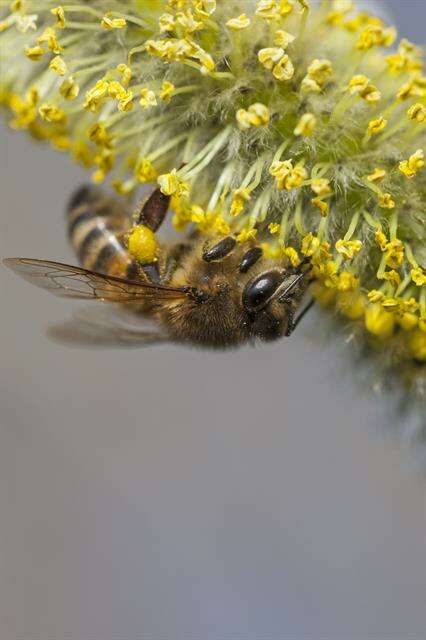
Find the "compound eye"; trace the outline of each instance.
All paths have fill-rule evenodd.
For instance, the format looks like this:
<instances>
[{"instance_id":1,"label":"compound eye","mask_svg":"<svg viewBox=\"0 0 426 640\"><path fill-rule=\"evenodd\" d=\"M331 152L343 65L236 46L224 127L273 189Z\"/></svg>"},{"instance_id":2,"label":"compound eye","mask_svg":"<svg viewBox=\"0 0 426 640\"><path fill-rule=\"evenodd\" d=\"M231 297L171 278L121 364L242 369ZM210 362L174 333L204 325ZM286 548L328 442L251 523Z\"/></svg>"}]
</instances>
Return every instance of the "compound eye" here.
<instances>
[{"instance_id":1,"label":"compound eye","mask_svg":"<svg viewBox=\"0 0 426 640\"><path fill-rule=\"evenodd\" d=\"M253 313L261 310L269 301L278 288L282 283L284 279L283 272L276 270L272 270L268 272L260 275L246 285L243 293L242 300L243 304L247 311Z\"/></svg>"}]
</instances>

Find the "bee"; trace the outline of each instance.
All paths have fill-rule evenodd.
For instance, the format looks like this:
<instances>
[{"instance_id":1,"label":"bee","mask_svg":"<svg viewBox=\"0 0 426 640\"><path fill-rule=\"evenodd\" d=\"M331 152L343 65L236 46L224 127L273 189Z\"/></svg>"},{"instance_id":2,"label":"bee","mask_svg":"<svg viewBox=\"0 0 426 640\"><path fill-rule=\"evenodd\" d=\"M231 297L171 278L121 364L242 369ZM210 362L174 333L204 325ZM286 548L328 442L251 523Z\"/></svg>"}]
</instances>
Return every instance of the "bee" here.
<instances>
[{"instance_id":1,"label":"bee","mask_svg":"<svg viewBox=\"0 0 426 640\"><path fill-rule=\"evenodd\" d=\"M31 283L62 297L116 303L127 309L136 321L136 328L123 327L113 319L87 320L67 324L60 337L75 343L124 346L169 341L217 349L234 347L257 340L271 341L291 334L313 302L296 316L311 279L309 261L294 269L281 267L263 255L262 248L253 241L249 244L238 244L234 236L206 239L193 232L183 242L159 243L156 234L166 217L170 199L157 188L139 208L133 218L98 188L86 186L78 190L71 199L67 211L68 235L82 267L52 261L27 258L9 258L4 260L5 265ZM155 329L146 329L146 319L153 319Z\"/></svg>"}]
</instances>

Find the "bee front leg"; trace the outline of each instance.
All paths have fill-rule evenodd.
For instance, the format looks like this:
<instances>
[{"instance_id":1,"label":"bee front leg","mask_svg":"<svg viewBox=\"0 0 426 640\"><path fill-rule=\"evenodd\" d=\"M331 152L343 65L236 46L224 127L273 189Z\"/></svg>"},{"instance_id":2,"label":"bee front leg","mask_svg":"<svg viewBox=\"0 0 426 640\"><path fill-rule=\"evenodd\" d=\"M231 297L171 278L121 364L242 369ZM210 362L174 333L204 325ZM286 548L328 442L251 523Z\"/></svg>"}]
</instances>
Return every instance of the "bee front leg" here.
<instances>
[{"instance_id":1,"label":"bee front leg","mask_svg":"<svg viewBox=\"0 0 426 640\"><path fill-rule=\"evenodd\" d=\"M281 303L285 305L287 313L287 326L285 334L286 337L290 336L294 330L297 325L298 321L295 316L297 307L297 303L293 297L289 297L287 298L281 299Z\"/></svg>"},{"instance_id":2,"label":"bee front leg","mask_svg":"<svg viewBox=\"0 0 426 640\"><path fill-rule=\"evenodd\" d=\"M287 330L285 336L290 336L297 327L303 318L313 306L316 300L311 299L304 309L300 313L296 319L295 314L294 307L289 307L288 318Z\"/></svg>"}]
</instances>

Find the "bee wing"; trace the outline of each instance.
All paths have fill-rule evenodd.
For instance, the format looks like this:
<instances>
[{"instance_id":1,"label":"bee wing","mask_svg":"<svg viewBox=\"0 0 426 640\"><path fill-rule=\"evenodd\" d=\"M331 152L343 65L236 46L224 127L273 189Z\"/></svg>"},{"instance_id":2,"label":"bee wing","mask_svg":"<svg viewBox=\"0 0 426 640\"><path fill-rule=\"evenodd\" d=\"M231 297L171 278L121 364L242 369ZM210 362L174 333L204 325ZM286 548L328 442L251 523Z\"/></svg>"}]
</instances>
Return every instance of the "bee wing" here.
<instances>
[{"instance_id":1,"label":"bee wing","mask_svg":"<svg viewBox=\"0 0 426 640\"><path fill-rule=\"evenodd\" d=\"M111 348L140 347L167 341L168 337L153 328L141 327L136 322L132 322L122 314L118 314L113 308L104 309L96 307L96 311L92 308L79 310L73 317L62 323L48 327L47 336L54 341L67 346L78 347L96 347Z\"/></svg>"},{"instance_id":2,"label":"bee wing","mask_svg":"<svg viewBox=\"0 0 426 640\"><path fill-rule=\"evenodd\" d=\"M152 332L157 329L158 325L151 317L144 314L128 305L122 305L119 303L97 305L87 304L76 308L72 315L75 320L96 325L100 327L118 327L132 331Z\"/></svg>"},{"instance_id":3,"label":"bee wing","mask_svg":"<svg viewBox=\"0 0 426 640\"><path fill-rule=\"evenodd\" d=\"M9 258L2 261L5 265L27 281L60 297L83 299L93 299L114 302L130 302L148 300L177 299L187 297L188 289L170 287L163 285L131 281L119 277L109 276L74 266L52 261L27 258Z\"/></svg>"}]
</instances>

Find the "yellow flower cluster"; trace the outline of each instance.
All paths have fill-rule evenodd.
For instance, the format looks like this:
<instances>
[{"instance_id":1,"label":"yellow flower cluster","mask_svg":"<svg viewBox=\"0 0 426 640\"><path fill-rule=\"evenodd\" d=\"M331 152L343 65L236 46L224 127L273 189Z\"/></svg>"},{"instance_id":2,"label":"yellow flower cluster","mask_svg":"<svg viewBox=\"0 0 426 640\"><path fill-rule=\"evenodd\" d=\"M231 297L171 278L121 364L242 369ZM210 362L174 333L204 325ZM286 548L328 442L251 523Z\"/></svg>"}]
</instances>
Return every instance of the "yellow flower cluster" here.
<instances>
[{"instance_id":1,"label":"yellow flower cluster","mask_svg":"<svg viewBox=\"0 0 426 640\"><path fill-rule=\"evenodd\" d=\"M0 41L3 59L0 100L14 129L26 129L33 137L47 141L92 171L94 182L108 181L121 195L132 197L141 183L157 184L172 199L173 224L179 232L193 227L203 234L234 235L239 243L259 243L269 258L294 267L309 259L315 279L311 291L320 302L332 306L376 339L380 338L403 359L426 360L426 251L424 145L426 137L426 86L421 49L404 38L395 44L397 30L357 7L351 0L330 0L317 7L304 0L254 0L238 12L234 3L211 0L96 0L55 6L51 0L17 0L1 4L0 15ZM135 256L139 249L140 228L131 241ZM155 259L156 249L152 243L150 258Z\"/></svg>"},{"instance_id":2,"label":"yellow flower cluster","mask_svg":"<svg viewBox=\"0 0 426 640\"><path fill-rule=\"evenodd\" d=\"M320 92L321 90L331 78L333 73L332 64L330 60L326 59L314 59L308 66L306 75L303 79L301 85L301 90L307 92L313 91L316 92Z\"/></svg>"},{"instance_id":3,"label":"yellow flower cluster","mask_svg":"<svg viewBox=\"0 0 426 640\"><path fill-rule=\"evenodd\" d=\"M269 47L258 50L258 61L267 69L271 71L275 79L282 81L287 80L291 80L295 72L293 64L288 54L286 54L282 46L278 47ZM290 44L294 38L293 36L287 38L287 44Z\"/></svg>"},{"instance_id":4,"label":"yellow flower cluster","mask_svg":"<svg viewBox=\"0 0 426 640\"><path fill-rule=\"evenodd\" d=\"M238 109L236 113L236 118L239 128L243 130L248 129L252 126L268 125L270 118L269 108L261 103L255 103L250 105L247 110L243 109Z\"/></svg>"},{"instance_id":5,"label":"yellow flower cluster","mask_svg":"<svg viewBox=\"0 0 426 640\"><path fill-rule=\"evenodd\" d=\"M418 149L415 153L410 156L408 160L400 161L399 168L400 172L405 176L410 179L414 177L420 169L424 167L424 153L422 149Z\"/></svg>"},{"instance_id":6,"label":"yellow flower cluster","mask_svg":"<svg viewBox=\"0 0 426 640\"><path fill-rule=\"evenodd\" d=\"M295 188L300 187L307 178L308 174L304 166L304 161L299 162L293 167L293 160L287 160L285 161L276 161L272 163L269 169L270 175L275 177L276 183L276 187L279 189L285 189L289 191Z\"/></svg>"},{"instance_id":7,"label":"yellow flower cluster","mask_svg":"<svg viewBox=\"0 0 426 640\"><path fill-rule=\"evenodd\" d=\"M353 94L357 94L367 102L370 103L374 103L378 102L381 98L381 92L370 82L369 78L364 75L355 75L350 79L348 86L349 91Z\"/></svg>"}]
</instances>

